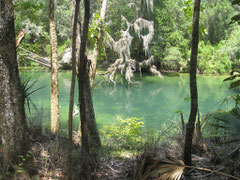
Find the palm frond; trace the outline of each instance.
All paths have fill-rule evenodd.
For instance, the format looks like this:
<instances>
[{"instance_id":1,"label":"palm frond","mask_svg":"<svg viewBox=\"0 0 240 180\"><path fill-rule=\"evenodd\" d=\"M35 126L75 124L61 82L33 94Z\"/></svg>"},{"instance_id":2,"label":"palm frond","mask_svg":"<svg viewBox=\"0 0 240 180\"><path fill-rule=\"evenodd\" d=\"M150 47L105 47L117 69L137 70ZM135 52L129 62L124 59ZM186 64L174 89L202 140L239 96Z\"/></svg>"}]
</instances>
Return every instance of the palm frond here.
<instances>
[{"instance_id":1,"label":"palm frond","mask_svg":"<svg viewBox=\"0 0 240 180\"><path fill-rule=\"evenodd\" d=\"M209 125L215 127L217 131L221 130L221 129L228 133L229 136L239 136L240 134L240 130L239 132L240 126L240 109L237 105L236 107L231 110L232 111L226 112L216 112L212 114L209 116L210 120L213 120L213 122L210 122Z\"/></svg>"},{"instance_id":2,"label":"palm frond","mask_svg":"<svg viewBox=\"0 0 240 180\"><path fill-rule=\"evenodd\" d=\"M30 77L26 79L25 80L21 78L21 84L22 90L24 94L24 100L27 106L27 108L29 112L29 114L31 114L31 110L30 106L31 107L30 105L31 103L36 110L36 107L34 103L33 103L31 99L31 95L35 93L37 91L45 87L45 86L40 87L34 90L32 90L35 85L38 81L39 80L36 80L32 82L31 81L31 77Z\"/></svg>"},{"instance_id":3,"label":"palm frond","mask_svg":"<svg viewBox=\"0 0 240 180\"><path fill-rule=\"evenodd\" d=\"M170 179L171 180L178 180L182 177L181 176L183 173L185 166L184 162L182 160L170 159L172 160L166 159L165 160L161 160L156 164L156 168L153 172L153 175L160 175L159 179L164 180Z\"/></svg>"},{"instance_id":4,"label":"palm frond","mask_svg":"<svg viewBox=\"0 0 240 180\"><path fill-rule=\"evenodd\" d=\"M147 158L143 160L137 172L134 176L134 180L145 180L151 178L149 177L153 177L157 180L178 180L180 179L185 167L186 167L183 162L182 160L172 159L174 158L169 159L165 159L161 160L154 158Z\"/></svg>"},{"instance_id":5,"label":"palm frond","mask_svg":"<svg viewBox=\"0 0 240 180\"><path fill-rule=\"evenodd\" d=\"M180 180L185 168L194 169L202 171L211 172L221 175L225 176L238 180L240 180L240 178L238 178L228 174L214 170L199 167L189 166L185 165L183 161L172 158L168 159L162 159L164 160L153 158L147 158L142 161L142 162L138 170L134 175L133 180L146 180L150 178L155 178L155 180Z\"/></svg>"}]
</instances>

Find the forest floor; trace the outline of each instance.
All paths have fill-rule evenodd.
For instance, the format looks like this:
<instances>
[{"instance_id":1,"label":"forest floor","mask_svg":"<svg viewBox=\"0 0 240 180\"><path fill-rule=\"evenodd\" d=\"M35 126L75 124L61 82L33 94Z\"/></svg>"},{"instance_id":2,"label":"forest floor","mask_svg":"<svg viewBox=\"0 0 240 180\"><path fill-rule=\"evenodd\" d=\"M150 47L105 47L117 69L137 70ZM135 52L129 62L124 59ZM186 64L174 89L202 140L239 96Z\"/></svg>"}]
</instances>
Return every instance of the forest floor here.
<instances>
[{"instance_id":1,"label":"forest floor","mask_svg":"<svg viewBox=\"0 0 240 180\"><path fill-rule=\"evenodd\" d=\"M134 173L139 177L139 180L148 172L153 171L153 162L148 161L150 156L156 159L173 158L178 159L182 159L183 139L181 134L176 134L176 135L157 145L147 145L137 154L132 153L127 151L123 151L117 155L113 153L114 150L103 148L99 153L98 151L97 161L92 162L91 172L90 173L91 179L108 180L128 180L133 179ZM199 147L199 142L197 139L193 140L193 166L215 170L211 172L192 170L193 175L191 179L208 180L223 180L231 179L229 177L217 174L216 172L222 172L230 174L236 177L240 177L240 147L239 143L223 144L219 139L211 140L207 137L204 141L204 146ZM31 143L31 149L34 165L30 165L35 169L35 175L31 176L31 179L48 180L62 180L66 179L66 165L67 143L67 137L59 135L58 136L47 133L43 135L36 129L31 131L30 135ZM81 150L80 139L75 132L73 140L74 139L72 155L72 179L76 180L81 179L80 173L81 165ZM21 179L31 180L19 170L13 177L3 178L2 179ZM183 175L181 179L185 179ZM154 178L146 178L149 179L156 179ZM142 163L144 159L145 163Z\"/></svg>"}]
</instances>

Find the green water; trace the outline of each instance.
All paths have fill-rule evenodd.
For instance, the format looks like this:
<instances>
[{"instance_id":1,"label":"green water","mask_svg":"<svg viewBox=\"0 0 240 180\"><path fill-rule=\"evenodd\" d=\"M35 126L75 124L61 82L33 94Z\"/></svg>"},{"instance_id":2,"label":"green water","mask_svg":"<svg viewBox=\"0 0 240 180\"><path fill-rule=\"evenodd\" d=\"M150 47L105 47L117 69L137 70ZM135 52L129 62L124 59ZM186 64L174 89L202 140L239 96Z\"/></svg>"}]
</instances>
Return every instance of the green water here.
<instances>
[{"instance_id":1,"label":"green water","mask_svg":"<svg viewBox=\"0 0 240 180\"><path fill-rule=\"evenodd\" d=\"M105 125L109 125L115 121L117 114L124 118L125 117L136 117L141 118L144 122L146 127L155 128L160 128L161 124L171 122L172 119L178 120L180 115L174 112L180 110L184 112L185 121L187 120L190 106L190 101L183 100L187 97L189 97L189 78L187 74L182 74L178 76L166 76L162 79L149 75L145 75L141 81L142 83L142 87L132 87L128 89L127 85L118 84L116 90L112 86L108 86L103 84L93 90L93 100L96 118L99 129L100 128ZM199 107L200 113L209 113L218 109L224 98L233 93L228 90L229 83L223 83L224 76L198 76ZM45 125L50 125L50 72L26 72L22 71L20 75L24 78L31 77L31 81L37 80L36 85L32 88L33 90L39 87L44 87L32 95L31 98L37 109L32 108L32 114L31 112L32 119L41 119ZM69 96L71 77L71 72L60 72L59 76L60 90L60 113L61 127L66 128L67 124ZM79 116L74 119L74 128L77 129L79 120ZM75 99L75 104L77 104L77 96ZM222 108L226 108L225 104ZM76 96L78 95L76 89Z\"/></svg>"}]
</instances>

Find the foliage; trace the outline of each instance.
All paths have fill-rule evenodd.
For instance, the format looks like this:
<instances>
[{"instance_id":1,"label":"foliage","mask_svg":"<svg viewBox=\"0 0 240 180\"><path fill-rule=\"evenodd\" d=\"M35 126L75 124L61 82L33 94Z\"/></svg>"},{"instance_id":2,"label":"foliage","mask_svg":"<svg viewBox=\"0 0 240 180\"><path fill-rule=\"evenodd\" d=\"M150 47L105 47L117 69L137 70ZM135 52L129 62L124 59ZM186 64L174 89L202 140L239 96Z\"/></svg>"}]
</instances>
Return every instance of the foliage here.
<instances>
[{"instance_id":1,"label":"foliage","mask_svg":"<svg viewBox=\"0 0 240 180\"><path fill-rule=\"evenodd\" d=\"M92 49L93 49L95 45L97 40L98 40L99 33L100 29L102 32L102 36L101 41L103 42L99 42L100 47L99 48L99 58L100 60L104 60L105 55L106 57L105 48L105 43L104 45L103 40L108 41L107 34L107 33L110 34L110 29L108 24L104 25L106 24L102 23L103 20L100 17L100 11L98 11L95 15L93 19L93 21L90 28L89 29L88 38L90 41Z\"/></svg>"},{"instance_id":2,"label":"foliage","mask_svg":"<svg viewBox=\"0 0 240 180\"><path fill-rule=\"evenodd\" d=\"M190 55L190 43L192 28L193 0L175 0L177 1L170 0L154 1L154 7L153 12L147 10L146 1L130 0L108 0L109 4L106 15L106 22L107 26L104 27L104 33L109 33L115 39L119 39L121 34L121 28L127 25L121 21L122 15L128 20L134 20L138 17L154 21L154 36L150 46L151 51L158 62L159 68L163 70L188 71L188 62ZM239 17L239 0L231 1L227 0L202 1L201 11L200 28L200 40L201 42L200 53L199 72L210 74L227 74L231 69L240 67L240 63L239 59L240 55L240 26L236 23ZM49 32L48 13L49 9L48 1L40 0L22 0L20 1L15 1L14 5L16 18L15 20L16 32L18 32L23 28L27 29L27 33L21 45L21 46L42 56L49 56ZM65 0L59 0L57 3L56 15L59 50L59 55L66 48L71 37L71 14L69 1ZM92 1L92 12L94 15L89 31L89 39L92 47L94 46L99 30L99 9L100 1ZM145 59L141 45L142 41L138 39L135 34L133 39L131 53L133 59L141 60ZM110 59L117 54L111 53L105 54L104 47L104 43L100 43L100 57L102 60L104 55L108 57L104 59ZM32 66L37 64L24 60L24 57L20 57L20 65ZM137 6L127 6L131 3L135 3Z\"/></svg>"},{"instance_id":3,"label":"foliage","mask_svg":"<svg viewBox=\"0 0 240 180\"><path fill-rule=\"evenodd\" d=\"M117 118L117 122L112 124L113 125L103 127L102 133L104 138L105 138L106 145L119 149L125 148L126 149L133 149L137 147L135 146L141 146L144 142L143 137L141 136L143 129L144 122L139 121L140 119L134 117L123 119L122 118L118 116Z\"/></svg>"},{"instance_id":4,"label":"foliage","mask_svg":"<svg viewBox=\"0 0 240 180\"><path fill-rule=\"evenodd\" d=\"M22 29L26 29L27 32L21 44L21 47L28 50L33 52L41 56L50 56L49 49L48 45L50 40L49 33L49 6L48 1L40 0L22 0L20 1L15 1L14 6L14 12L16 17L15 22L15 28L17 33ZM57 1L56 18L58 38L58 42L60 49L60 53L66 48L66 44L70 44L69 40L71 37L71 20L70 5L69 1L65 0ZM32 66L37 64L28 60L23 56L19 56L19 61L21 66Z\"/></svg>"},{"instance_id":5,"label":"foliage","mask_svg":"<svg viewBox=\"0 0 240 180\"><path fill-rule=\"evenodd\" d=\"M210 130L214 136L227 137L231 139L233 138L235 142L237 137L237 141L239 141L239 139L240 131L239 133L240 123L240 109L238 105L239 105L240 101L240 97L239 95L235 95L231 97L233 98L233 99L236 103L236 105L232 110L228 111L224 111L220 110L209 115L208 118L208 125L209 125L214 128Z\"/></svg>"},{"instance_id":6,"label":"foliage","mask_svg":"<svg viewBox=\"0 0 240 180\"><path fill-rule=\"evenodd\" d=\"M20 160L17 166L17 172L24 172L24 166L27 161L31 160L33 156L33 152L29 151L28 150L25 156L21 155L18 156Z\"/></svg>"},{"instance_id":7,"label":"foliage","mask_svg":"<svg viewBox=\"0 0 240 180\"><path fill-rule=\"evenodd\" d=\"M217 129L214 130L218 131L215 133L225 136L239 136L240 134L239 130L240 126L240 109L238 106L229 111L230 112L223 111L219 111L214 113L210 116L208 117L216 121L209 124Z\"/></svg>"},{"instance_id":8,"label":"foliage","mask_svg":"<svg viewBox=\"0 0 240 180\"><path fill-rule=\"evenodd\" d=\"M233 23L237 22L240 26L240 14L238 14L236 15L231 18L231 22L229 23ZM234 0L232 3L232 5L236 5L240 6L240 0Z\"/></svg>"},{"instance_id":9,"label":"foliage","mask_svg":"<svg viewBox=\"0 0 240 180\"><path fill-rule=\"evenodd\" d=\"M202 21L200 22L204 24L206 28L206 32L205 37L201 38L205 40L203 41L209 41L211 45L217 45L220 41L225 39L228 32L231 31L229 24L229 20L236 10L234 10L231 4L228 0L215 0L211 1L203 1L202 3L204 8L205 8L201 16Z\"/></svg>"},{"instance_id":10,"label":"foliage","mask_svg":"<svg viewBox=\"0 0 240 180\"><path fill-rule=\"evenodd\" d=\"M187 60L184 59L183 56L182 52L180 51L179 47L175 47L173 46L169 48L166 48L165 53L164 52L165 57L163 58L162 65L167 68L165 69L177 70L182 71L182 68L187 66Z\"/></svg>"},{"instance_id":11,"label":"foliage","mask_svg":"<svg viewBox=\"0 0 240 180\"><path fill-rule=\"evenodd\" d=\"M225 74L231 71L232 63L227 53L227 52L221 50L223 49L219 46L214 46L207 44L203 43L205 42L200 42L199 46L198 63L198 70L200 73L213 74Z\"/></svg>"},{"instance_id":12,"label":"foliage","mask_svg":"<svg viewBox=\"0 0 240 180\"><path fill-rule=\"evenodd\" d=\"M230 74L230 77L229 77L225 79L224 80L224 81L228 81L236 79L238 77L240 77L240 71L238 70L234 71L233 70ZM229 89L232 89L240 86L240 80L235 80L237 81L232 82L230 85ZM236 99L234 98L237 103L238 103L238 99Z\"/></svg>"},{"instance_id":13,"label":"foliage","mask_svg":"<svg viewBox=\"0 0 240 180\"><path fill-rule=\"evenodd\" d=\"M191 20L187 14L186 9L190 14L191 12L188 7L191 7L187 5L182 1L178 0L173 2L165 0L161 1L162 2L155 3L154 10L154 16L153 16L155 24L155 36L153 40L153 51L155 55L160 61L164 61L164 57L169 54L166 54L166 49L170 49L173 47L176 49L180 50L181 54L181 58L188 59L189 57L189 41L191 32L189 30L191 26Z\"/></svg>"},{"instance_id":14,"label":"foliage","mask_svg":"<svg viewBox=\"0 0 240 180\"><path fill-rule=\"evenodd\" d=\"M38 81L39 80L36 80L32 82L31 81L31 77L25 77L22 75L20 76L21 88L23 92L24 98L24 100L25 104L28 109L30 116L31 114L31 108L30 103L35 109L36 107L36 106L32 100L31 99L31 95L38 91L39 90L45 87L42 87L44 86L35 89L33 90L34 87Z\"/></svg>"}]
</instances>

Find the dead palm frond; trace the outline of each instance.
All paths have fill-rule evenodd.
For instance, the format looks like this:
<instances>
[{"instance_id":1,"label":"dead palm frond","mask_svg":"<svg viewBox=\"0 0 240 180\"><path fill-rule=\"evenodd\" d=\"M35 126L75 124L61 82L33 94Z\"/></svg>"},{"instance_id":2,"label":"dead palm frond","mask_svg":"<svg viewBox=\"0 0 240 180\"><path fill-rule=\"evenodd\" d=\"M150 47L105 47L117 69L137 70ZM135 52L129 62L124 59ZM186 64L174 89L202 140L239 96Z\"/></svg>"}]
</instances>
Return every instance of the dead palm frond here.
<instances>
[{"instance_id":1,"label":"dead palm frond","mask_svg":"<svg viewBox=\"0 0 240 180\"><path fill-rule=\"evenodd\" d=\"M224 173L214 170L203 168L185 165L183 161L172 158L170 159L162 159L164 160L153 158L145 158L138 169L134 174L133 180L146 180L150 178L154 178L156 180L180 180L181 177L185 168L194 169L203 171L212 172L220 175L229 177L238 180L240 180L240 178L235 177L228 174Z\"/></svg>"},{"instance_id":2,"label":"dead palm frond","mask_svg":"<svg viewBox=\"0 0 240 180\"><path fill-rule=\"evenodd\" d=\"M172 160L165 159L167 160L160 160L157 164L157 168L154 172L155 175L163 174L158 178L156 179L163 180L171 179L174 180L178 180L180 179L185 167L184 162L182 160L170 159Z\"/></svg>"}]
</instances>

